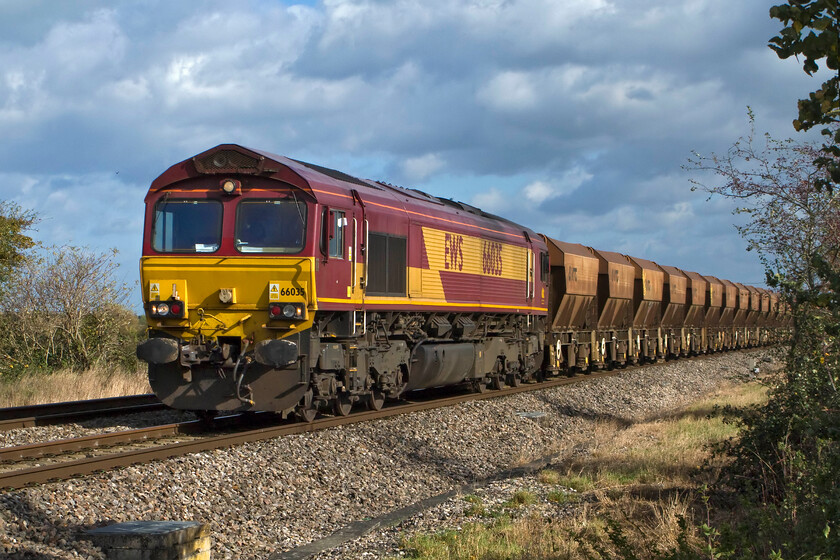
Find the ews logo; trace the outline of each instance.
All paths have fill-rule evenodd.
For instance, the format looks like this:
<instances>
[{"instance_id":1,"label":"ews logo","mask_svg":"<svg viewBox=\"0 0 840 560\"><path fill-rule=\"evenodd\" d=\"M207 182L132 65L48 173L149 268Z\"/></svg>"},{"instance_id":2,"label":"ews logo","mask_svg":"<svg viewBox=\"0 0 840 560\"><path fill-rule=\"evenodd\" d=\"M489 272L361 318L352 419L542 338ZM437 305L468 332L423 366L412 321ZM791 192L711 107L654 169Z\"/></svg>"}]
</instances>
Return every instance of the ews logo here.
<instances>
[{"instance_id":1,"label":"ews logo","mask_svg":"<svg viewBox=\"0 0 840 560\"><path fill-rule=\"evenodd\" d=\"M482 241L482 269L484 274L499 276L502 276L502 243L487 241Z\"/></svg>"},{"instance_id":2,"label":"ews logo","mask_svg":"<svg viewBox=\"0 0 840 560\"><path fill-rule=\"evenodd\" d=\"M444 242L445 246L444 261L445 270L463 270L464 261L463 252L463 237L464 236L446 233Z\"/></svg>"}]
</instances>

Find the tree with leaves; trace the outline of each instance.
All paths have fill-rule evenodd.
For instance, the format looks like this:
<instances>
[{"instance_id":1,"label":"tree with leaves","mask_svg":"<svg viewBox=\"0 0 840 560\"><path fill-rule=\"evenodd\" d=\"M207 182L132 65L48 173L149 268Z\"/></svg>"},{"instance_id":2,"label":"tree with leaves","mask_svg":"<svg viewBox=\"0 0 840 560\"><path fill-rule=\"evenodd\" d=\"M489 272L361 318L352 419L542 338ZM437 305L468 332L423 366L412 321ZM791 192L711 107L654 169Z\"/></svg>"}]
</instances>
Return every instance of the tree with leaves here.
<instances>
[{"instance_id":1,"label":"tree with leaves","mask_svg":"<svg viewBox=\"0 0 840 560\"><path fill-rule=\"evenodd\" d=\"M10 202L1 202L0 207L0 287L8 281L13 270L22 265L26 258L27 251L36 245L35 241L27 234L39 221L36 213L22 208L18 205Z\"/></svg>"},{"instance_id":2,"label":"tree with leaves","mask_svg":"<svg viewBox=\"0 0 840 560\"><path fill-rule=\"evenodd\" d=\"M820 88L809 94L809 98L799 100L798 105L799 116L793 123L795 130L807 130L815 126L832 124L840 122L840 28L840 11L837 0L790 0L786 3L774 6L770 10L771 18L780 20L785 26L778 35L770 40L769 46L782 60L791 57L802 58L803 70L809 75L816 73L822 64L833 72L833 76L824 82ZM840 127L827 127L822 130L828 141L823 147L824 154L818 159L818 164L828 170L830 181L836 184L840 183L840 165L836 162L840 155ZM822 181L817 186L829 186L830 182Z\"/></svg>"},{"instance_id":3,"label":"tree with leaves","mask_svg":"<svg viewBox=\"0 0 840 560\"><path fill-rule=\"evenodd\" d=\"M819 183L828 179L828 171L814 162L822 155L820 146L813 142L797 142L791 139L778 140L765 133L762 141L756 137L754 117L750 110L750 133L733 144L725 154L705 156L696 153L690 160L690 169L714 173L717 178L710 183L692 178L693 188L736 201L737 206L734 212L748 217L747 224L736 228L749 244L748 250L756 250L769 271L784 274L788 281L800 286L815 289L821 284L813 264L813 257L818 256L831 264L840 264L840 194L833 190L820 188ZM830 125L831 130L840 130L840 125Z\"/></svg>"}]
</instances>

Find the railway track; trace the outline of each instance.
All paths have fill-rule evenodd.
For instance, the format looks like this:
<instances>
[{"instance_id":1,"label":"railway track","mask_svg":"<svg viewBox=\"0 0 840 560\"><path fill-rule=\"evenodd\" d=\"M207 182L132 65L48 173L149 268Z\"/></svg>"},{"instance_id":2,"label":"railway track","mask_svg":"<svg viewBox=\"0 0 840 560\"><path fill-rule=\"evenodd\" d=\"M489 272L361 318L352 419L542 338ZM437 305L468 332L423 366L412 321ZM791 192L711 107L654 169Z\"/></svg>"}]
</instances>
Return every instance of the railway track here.
<instances>
[{"instance_id":1,"label":"railway track","mask_svg":"<svg viewBox=\"0 0 840 560\"><path fill-rule=\"evenodd\" d=\"M437 399L432 395L387 404L381 411L359 411L346 416L331 416L319 418L311 422L270 420L272 415L231 416L217 418L211 426L199 421L194 421L22 446L0 448L0 475L0 488L11 489L77 477L121 467L237 445L244 443L315 431L333 427L385 418L402 414L450 406L464 402L507 396L523 392L550 388L618 374L618 370L559 378L481 393L465 393ZM136 444L146 442L141 448L126 449L117 446ZM164 440L185 436L186 440L172 442ZM222 429L229 430L225 433L205 435L208 431L217 432ZM76 454L81 453L88 455L80 458ZM254 422L263 424L253 428ZM104 449L115 445L113 450Z\"/></svg>"},{"instance_id":2,"label":"railway track","mask_svg":"<svg viewBox=\"0 0 840 560\"><path fill-rule=\"evenodd\" d=\"M14 407L0 409L0 431L39 426L51 425L98 417L162 410L168 408L157 399L154 394L141 394L118 397Z\"/></svg>"},{"instance_id":3,"label":"railway track","mask_svg":"<svg viewBox=\"0 0 840 560\"><path fill-rule=\"evenodd\" d=\"M385 418L402 414L450 406L465 402L508 396L524 392L546 389L615 375L648 365L629 365L621 369L600 371L568 377L553 378L539 383L529 383L486 392L472 392L440 397L441 393L433 389L410 395L408 399L390 403L378 411L356 411L347 416L325 416L310 422L282 420L270 413L246 414L217 417L211 424L199 420L37 444L0 448L0 488L11 489L77 477L121 467L234 446L240 444ZM703 360L706 356L697 356L693 360ZM86 455L79 459L78 452Z\"/></svg>"}]
</instances>

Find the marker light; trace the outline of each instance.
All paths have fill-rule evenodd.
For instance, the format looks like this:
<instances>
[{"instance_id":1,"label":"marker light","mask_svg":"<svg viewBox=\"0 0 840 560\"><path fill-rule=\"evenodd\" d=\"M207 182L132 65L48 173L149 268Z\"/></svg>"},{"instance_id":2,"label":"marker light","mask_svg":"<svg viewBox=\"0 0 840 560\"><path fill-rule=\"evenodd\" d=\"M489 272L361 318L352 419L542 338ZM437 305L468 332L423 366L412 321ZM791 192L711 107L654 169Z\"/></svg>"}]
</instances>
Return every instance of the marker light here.
<instances>
[{"instance_id":1,"label":"marker light","mask_svg":"<svg viewBox=\"0 0 840 560\"><path fill-rule=\"evenodd\" d=\"M280 303L274 302L269 304L269 317L271 320L284 319L294 319L299 320L305 318L305 309L303 304L287 303Z\"/></svg>"},{"instance_id":2,"label":"marker light","mask_svg":"<svg viewBox=\"0 0 840 560\"><path fill-rule=\"evenodd\" d=\"M185 307L182 301L175 300L171 300L167 302L155 301L149 303L149 312L152 317L157 318L182 318L184 315Z\"/></svg>"}]
</instances>

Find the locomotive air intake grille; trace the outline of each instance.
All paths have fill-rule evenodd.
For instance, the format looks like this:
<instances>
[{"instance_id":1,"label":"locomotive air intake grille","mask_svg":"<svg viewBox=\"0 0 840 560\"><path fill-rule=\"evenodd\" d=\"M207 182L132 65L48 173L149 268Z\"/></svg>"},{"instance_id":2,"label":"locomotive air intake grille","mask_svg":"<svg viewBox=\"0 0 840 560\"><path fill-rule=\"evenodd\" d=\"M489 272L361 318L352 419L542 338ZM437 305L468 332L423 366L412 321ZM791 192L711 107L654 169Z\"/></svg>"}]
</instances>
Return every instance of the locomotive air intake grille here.
<instances>
[{"instance_id":1,"label":"locomotive air intake grille","mask_svg":"<svg viewBox=\"0 0 840 560\"><path fill-rule=\"evenodd\" d=\"M196 169L201 173L258 173L261 161L258 159L235 150L220 150L204 157L194 159Z\"/></svg>"}]
</instances>

